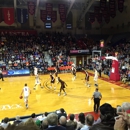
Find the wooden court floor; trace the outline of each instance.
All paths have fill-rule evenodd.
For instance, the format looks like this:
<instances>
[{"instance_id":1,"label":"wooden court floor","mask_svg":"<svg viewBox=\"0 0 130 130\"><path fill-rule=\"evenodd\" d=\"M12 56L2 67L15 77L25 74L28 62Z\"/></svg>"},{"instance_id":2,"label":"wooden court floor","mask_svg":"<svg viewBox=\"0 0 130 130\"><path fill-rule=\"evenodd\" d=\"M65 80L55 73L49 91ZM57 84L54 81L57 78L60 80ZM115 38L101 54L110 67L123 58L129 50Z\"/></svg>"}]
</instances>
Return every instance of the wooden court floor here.
<instances>
[{"instance_id":1,"label":"wooden court floor","mask_svg":"<svg viewBox=\"0 0 130 130\"><path fill-rule=\"evenodd\" d=\"M33 89L35 82L35 77L33 76L17 77L13 77L5 78L5 81L0 81L0 89L1 87L0 94L0 119L4 118L5 117L14 117L17 115L23 116L32 114L34 112L38 114L40 113L49 112L62 108L64 108L68 114L73 113L77 114L81 112L84 112L93 111L93 100L91 100L92 95L95 90L95 88L92 75L90 78L91 87L89 89L85 84L84 79L85 75L81 72L77 72L77 77L75 81L72 81L72 75L69 73L59 74L59 77L64 80L67 84L68 85L66 89L67 95L63 97L63 93L60 97L58 95L60 84L56 84L56 90L51 90L46 87L45 86L42 90L38 85L35 91ZM113 107L117 107L115 106L118 105L122 104L122 102L130 101L130 90L128 89L123 88L117 85L99 79L98 81L99 85L99 90L102 94L103 97L101 101L101 104L106 103L106 102L112 104ZM29 108L25 109L24 103L23 99L19 99L22 89L26 82L31 89L32 93L29 97ZM49 78L49 75L40 75L42 84L46 84Z\"/></svg>"}]
</instances>

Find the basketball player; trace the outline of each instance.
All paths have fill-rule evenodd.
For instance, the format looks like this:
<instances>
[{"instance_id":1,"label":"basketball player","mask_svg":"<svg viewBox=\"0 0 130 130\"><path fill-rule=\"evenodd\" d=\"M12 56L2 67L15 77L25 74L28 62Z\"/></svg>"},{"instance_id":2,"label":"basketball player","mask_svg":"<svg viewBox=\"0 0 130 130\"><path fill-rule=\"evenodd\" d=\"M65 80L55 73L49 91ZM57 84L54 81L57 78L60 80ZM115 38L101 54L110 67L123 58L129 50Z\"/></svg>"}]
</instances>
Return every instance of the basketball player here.
<instances>
[{"instance_id":1,"label":"basketball player","mask_svg":"<svg viewBox=\"0 0 130 130\"><path fill-rule=\"evenodd\" d=\"M61 84L60 91L58 95L59 97L61 95L61 91L65 92L64 93L64 97L66 94L65 89L64 89L66 85L67 87L67 85L64 81L59 78L61 77L58 77L59 84L60 82Z\"/></svg>"},{"instance_id":2,"label":"basketball player","mask_svg":"<svg viewBox=\"0 0 130 130\"><path fill-rule=\"evenodd\" d=\"M96 88L98 85L97 83L98 79L98 72L96 68L94 68L94 78Z\"/></svg>"},{"instance_id":3,"label":"basketball player","mask_svg":"<svg viewBox=\"0 0 130 130\"><path fill-rule=\"evenodd\" d=\"M50 76L51 82L50 80L51 85L50 88L52 88L52 86L55 90L55 85L54 87L55 83L55 78L54 77L50 72Z\"/></svg>"},{"instance_id":4,"label":"basketball player","mask_svg":"<svg viewBox=\"0 0 130 130\"><path fill-rule=\"evenodd\" d=\"M59 82L58 79L58 71L57 67L54 68L55 72L55 77L57 84Z\"/></svg>"},{"instance_id":5,"label":"basketball player","mask_svg":"<svg viewBox=\"0 0 130 130\"><path fill-rule=\"evenodd\" d=\"M40 85L41 88L43 88L41 84L41 81L39 80L41 80L38 74L35 76L35 81L34 90L35 90L37 85Z\"/></svg>"},{"instance_id":6,"label":"basketball player","mask_svg":"<svg viewBox=\"0 0 130 130\"><path fill-rule=\"evenodd\" d=\"M73 82L76 78L76 67L74 63L71 65L73 67L71 68L73 77L72 78Z\"/></svg>"},{"instance_id":7,"label":"basketball player","mask_svg":"<svg viewBox=\"0 0 130 130\"><path fill-rule=\"evenodd\" d=\"M2 72L2 68L0 68L0 80L1 78L3 82L4 81Z\"/></svg>"},{"instance_id":8,"label":"basketball player","mask_svg":"<svg viewBox=\"0 0 130 130\"><path fill-rule=\"evenodd\" d=\"M89 80L89 75L87 71L85 70L84 69L85 74L85 78L86 84L89 88L90 86L89 82L88 84Z\"/></svg>"},{"instance_id":9,"label":"basketball player","mask_svg":"<svg viewBox=\"0 0 130 130\"><path fill-rule=\"evenodd\" d=\"M22 96L23 95L24 96L24 100L26 109L28 109L28 98L30 93L31 95L31 91L29 87L28 87L26 83L25 84L25 85L22 90L21 95Z\"/></svg>"},{"instance_id":10,"label":"basketball player","mask_svg":"<svg viewBox=\"0 0 130 130\"><path fill-rule=\"evenodd\" d=\"M34 67L34 75L36 76L38 73L38 68L36 67Z\"/></svg>"}]
</instances>

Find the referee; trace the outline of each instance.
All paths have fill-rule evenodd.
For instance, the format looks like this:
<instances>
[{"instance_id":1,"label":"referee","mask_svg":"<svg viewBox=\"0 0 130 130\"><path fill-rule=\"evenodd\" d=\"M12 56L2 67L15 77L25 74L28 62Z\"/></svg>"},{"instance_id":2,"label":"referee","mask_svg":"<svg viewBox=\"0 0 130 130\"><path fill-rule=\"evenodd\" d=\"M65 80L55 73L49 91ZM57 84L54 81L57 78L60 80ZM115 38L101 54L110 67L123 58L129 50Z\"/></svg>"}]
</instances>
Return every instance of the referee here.
<instances>
[{"instance_id":1,"label":"referee","mask_svg":"<svg viewBox=\"0 0 130 130\"><path fill-rule=\"evenodd\" d=\"M94 112L98 113L98 110L100 105L100 101L102 97L101 93L99 91L98 93L98 88L96 88L95 93L94 91L92 99L94 99Z\"/></svg>"},{"instance_id":2,"label":"referee","mask_svg":"<svg viewBox=\"0 0 130 130\"><path fill-rule=\"evenodd\" d=\"M1 67L0 70L0 80L1 78L3 82L4 81L2 71Z\"/></svg>"}]
</instances>

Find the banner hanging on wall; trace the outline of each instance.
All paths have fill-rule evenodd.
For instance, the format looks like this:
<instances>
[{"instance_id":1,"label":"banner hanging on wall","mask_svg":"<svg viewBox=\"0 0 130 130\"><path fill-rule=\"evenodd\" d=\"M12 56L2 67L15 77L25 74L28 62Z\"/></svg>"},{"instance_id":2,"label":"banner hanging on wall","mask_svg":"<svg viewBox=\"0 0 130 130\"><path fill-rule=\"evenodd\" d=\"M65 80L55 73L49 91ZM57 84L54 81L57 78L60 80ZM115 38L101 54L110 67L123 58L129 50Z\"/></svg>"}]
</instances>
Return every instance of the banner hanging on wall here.
<instances>
[{"instance_id":1,"label":"banner hanging on wall","mask_svg":"<svg viewBox=\"0 0 130 130\"><path fill-rule=\"evenodd\" d=\"M12 25L14 22L14 8L3 8L4 22L9 25Z\"/></svg>"},{"instance_id":2,"label":"banner hanging on wall","mask_svg":"<svg viewBox=\"0 0 130 130\"><path fill-rule=\"evenodd\" d=\"M103 13L104 11L105 10L107 1L105 0L100 0L100 8Z\"/></svg>"},{"instance_id":3,"label":"banner hanging on wall","mask_svg":"<svg viewBox=\"0 0 130 130\"><path fill-rule=\"evenodd\" d=\"M98 18L98 16L100 12L100 7L99 6L95 6L94 8L95 18Z\"/></svg>"},{"instance_id":4,"label":"banner hanging on wall","mask_svg":"<svg viewBox=\"0 0 130 130\"><path fill-rule=\"evenodd\" d=\"M56 22L57 20L57 11L52 11L52 22Z\"/></svg>"},{"instance_id":5,"label":"banner hanging on wall","mask_svg":"<svg viewBox=\"0 0 130 130\"><path fill-rule=\"evenodd\" d=\"M116 15L116 1L114 0L109 0L109 7L110 15L113 19Z\"/></svg>"},{"instance_id":6,"label":"banner hanging on wall","mask_svg":"<svg viewBox=\"0 0 130 130\"><path fill-rule=\"evenodd\" d=\"M93 23L95 22L95 13L91 13L93 12L89 13L90 22Z\"/></svg>"},{"instance_id":7,"label":"banner hanging on wall","mask_svg":"<svg viewBox=\"0 0 130 130\"><path fill-rule=\"evenodd\" d=\"M44 22L46 22L47 18L47 15L46 10L40 10L40 19Z\"/></svg>"},{"instance_id":8,"label":"banner hanging on wall","mask_svg":"<svg viewBox=\"0 0 130 130\"><path fill-rule=\"evenodd\" d=\"M104 19L107 24L110 22L110 16L108 8L106 8L103 13L103 15Z\"/></svg>"},{"instance_id":9,"label":"banner hanging on wall","mask_svg":"<svg viewBox=\"0 0 130 130\"><path fill-rule=\"evenodd\" d=\"M124 7L124 0L118 0L118 9L122 14Z\"/></svg>"},{"instance_id":10,"label":"banner hanging on wall","mask_svg":"<svg viewBox=\"0 0 130 130\"><path fill-rule=\"evenodd\" d=\"M0 24L3 20L3 11L1 7L0 10Z\"/></svg>"},{"instance_id":11,"label":"banner hanging on wall","mask_svg":"<svg viewBox=\"0 0 130 130\"><path fill-rule=\"evenodd\" d=\"M46 12L47 16L53 17L52 16L53 6L54 5L50 3L46 3Z\"/></svg>"},{"instance_id":12,"label":"banner hanging on wall","mask_svg":"<svg viewBox=\"0 0 130 130\"><path fill-rule=\"evenodd\" d=\"M17 21L22 24L26 23L28 19L28 13L27 9L25 9L17 8Z\"/></svg>"},{"instance_id":13,"label":"banner hanging on wall","mask_svg":"<svg viewBox=\"0 0 130 130\"><path fill-rule=\"evenodd\" d=\"M35 13L36 3L31 1L28 1L27 5L28 3L28 13L32 15L36 14Z\"/></svg>"},{"instance_id":14,"label":"banner hanging on wall","mask_svg":"<svg viewBox=\"0 0 130 130\"><path fill-rule=\"evenodd\" d=\"M98 23L100 23L101 25L102 21L102 13L99 13L97 19Z\"/></svg>"},{"instance_id":15,"label":"banner hanging on wall","mask_svg":"<svg viewBox=\"0 0 130 130\"><path fill-rule=\"evenodd\" d=\"M60 20L64 23L66 20L66 5L64 4L59 4L59 8Z\"/></svg>"}]
</instances>

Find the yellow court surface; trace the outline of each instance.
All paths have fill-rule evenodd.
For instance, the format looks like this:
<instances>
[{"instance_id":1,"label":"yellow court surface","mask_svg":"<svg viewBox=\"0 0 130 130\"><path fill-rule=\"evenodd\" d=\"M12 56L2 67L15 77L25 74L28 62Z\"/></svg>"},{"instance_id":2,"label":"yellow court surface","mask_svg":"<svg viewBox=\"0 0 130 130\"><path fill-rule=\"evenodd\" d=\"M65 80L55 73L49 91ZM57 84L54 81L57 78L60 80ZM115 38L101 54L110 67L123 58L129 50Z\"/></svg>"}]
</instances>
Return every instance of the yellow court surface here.
<instances>
[{"instance_id":1,"label":"yellow court surface","mask_svg":"<svg viewBox=\"0 0 130 130\"><path fill-rule=\"evenodd\" d=\"M1 87L0 94L0 119L2 119L5 117L14 117L17 115L23 116L30 115L35 112L37 114L41 113L54 111L61 108L64 108L68 114L73 113L77 114L81 112L86 112L93 111L93 100L91 100L91 98L95 89L93 78L94 77L90 76L90 81L91 87L88 88L85 84L84 77L85 79L85 74L81 72L77 72L77 77L75 81L72 81L72 77L71 73L67 73L59 74L59 76L62 80L66 82L68 86L67 86L66 90L67 94L65 97L62 92L61 96L58 96L60 85L61 84L56 84L56 90L52 89L49 88L50 84L49 85L50 76L46 74L47 75L40 75L41 81L44 86L43 90L40 86L37 86L35 91L33 89L35 82L35 78L34 76L12 77L4 78L5 81L0 81L0 89ZM99 90L102 94L103 98L102 97L101 104L102 104L106 102L112 104L113 107L117 107L115 106L122 104L122 102L125 102L130 100L130 90L108 82L98 79L99 89ZM32 92L30 96L29 97L29 107L27 110L25 107L24 100L19 98L20 95L25 83L27 83L29 87L30 87Z\"/></svg>"}]
</instances>

